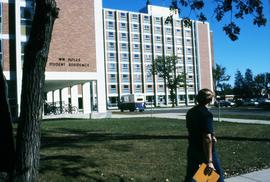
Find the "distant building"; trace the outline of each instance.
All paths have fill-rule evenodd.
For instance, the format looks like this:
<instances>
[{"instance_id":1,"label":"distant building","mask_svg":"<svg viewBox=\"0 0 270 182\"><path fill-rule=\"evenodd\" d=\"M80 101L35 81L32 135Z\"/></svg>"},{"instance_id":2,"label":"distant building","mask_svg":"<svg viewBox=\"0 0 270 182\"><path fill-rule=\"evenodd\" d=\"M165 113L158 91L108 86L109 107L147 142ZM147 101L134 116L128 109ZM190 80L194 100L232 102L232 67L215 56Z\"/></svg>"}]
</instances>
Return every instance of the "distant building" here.
<instances>
[{"instance_id":1,"label":"distant building","mask_svg":"<svg viewBox=\"0 0 270 182\"><path fill-rule=\"evenodd\" d=\"M165 105L170 104L168 97L168 91L163 79L148 74L153 60L158 56L177 55L180 61L178 73L187 73L187 89L180 87L177 92L177 104L182 106L186 102L190 104L194 103L194 96L200 88L213 88L212 73L212 51L211 35L209 24L196 21L192 21L192 27L184 27L183 22L175 11L172 23L165 23L166 18L172 13L168 8L149 5L140 12L131 12L108 9L102 9L102 0L78 0L74 3L66 0L56 0L60 9L59 17L55 22L45 76L45 90L44 97L48 103L68 103L79 108L81 112L87 115L97 115L101 117L106 116L107 108L116 107L119 99L122 95L139 93L145 95L148 102L155 100L158 105ZM1 26L0 33L0 59L4 69L4 73L8 81L9 91L9 98L13 114L18 115L20 108L20 99L22 79L22 71L24 55L24 48L29 37L33 15L33 2L29 0L0 0L0 9Z\"/></svg>"},{"instance_id":2,"label":"distant building","mask_svg":"<svg viewBox=\"0 0 270 182\"><path fill-rule=\"evenodd\" d=\"M177 91L177 105L194 104L194 98L199 89L204 88L208 88L213 89L212 70L212 54L213 50L211 38L212 38L208 22L204 23L197 21L192 21L191 27L185 27L182 19L179 18L177 11L172 13L169 8L149 5L145 8L141 10L144 12L132 12L110 9L104 9L103 13L105 48L105 54L108 108L117 106L118 101L121 95L130 94L144 94L148 102L156 102L158 106L170 104L169 93L166 84L162 78L154 77L149 73L153 60L159 56L169 56L176 55L179 59L179 68L176 73L185 73L187 76L186 83L188 88L180 87ZM166 22L166 19L172 15L173 21Z\"/></svg>"}]
</instances>

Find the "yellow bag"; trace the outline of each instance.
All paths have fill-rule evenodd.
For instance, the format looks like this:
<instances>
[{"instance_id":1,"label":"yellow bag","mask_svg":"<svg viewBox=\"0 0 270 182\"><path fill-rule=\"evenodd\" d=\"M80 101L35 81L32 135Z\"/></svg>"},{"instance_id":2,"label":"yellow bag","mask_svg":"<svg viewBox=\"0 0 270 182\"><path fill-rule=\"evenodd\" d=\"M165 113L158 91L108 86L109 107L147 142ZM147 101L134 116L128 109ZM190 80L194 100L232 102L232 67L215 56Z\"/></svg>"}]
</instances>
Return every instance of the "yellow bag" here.
<instances>
[{"instance_id":1,"label":"yellow bag","mask_svg":"<svg viewBox=\"0 0 270 182\"><path fill-rule=\"evenodd\" d=\"M212 171L210 174L211 175L206 175L204 172L207 166L205 163L202 163L199 168L198 170L193 177L193 179L197 182L217 182L220 176L218 173L213 170Z\"/></svg>"}]
</instances>

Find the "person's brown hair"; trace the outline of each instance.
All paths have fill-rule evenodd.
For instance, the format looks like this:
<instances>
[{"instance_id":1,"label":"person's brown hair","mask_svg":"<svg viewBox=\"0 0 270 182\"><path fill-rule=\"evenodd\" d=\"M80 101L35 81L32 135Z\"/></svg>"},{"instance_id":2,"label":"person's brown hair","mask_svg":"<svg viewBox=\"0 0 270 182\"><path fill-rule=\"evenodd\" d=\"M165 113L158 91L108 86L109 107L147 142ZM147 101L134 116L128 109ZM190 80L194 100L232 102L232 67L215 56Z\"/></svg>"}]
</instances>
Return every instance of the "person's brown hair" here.
<instances>
[{"instance_id":1,"label":"person's brown hair","mask_svg":"<svg viewBox=\"0 0 270 182\"><path fill-rule=\"evenodd\" d=\"M200 104L206 105L207 104L211 102L214 96L214 92L209 89L205 88L203 89L201 89L198 93L196 97L196 101Z\"/></svg>"}]
</instances>

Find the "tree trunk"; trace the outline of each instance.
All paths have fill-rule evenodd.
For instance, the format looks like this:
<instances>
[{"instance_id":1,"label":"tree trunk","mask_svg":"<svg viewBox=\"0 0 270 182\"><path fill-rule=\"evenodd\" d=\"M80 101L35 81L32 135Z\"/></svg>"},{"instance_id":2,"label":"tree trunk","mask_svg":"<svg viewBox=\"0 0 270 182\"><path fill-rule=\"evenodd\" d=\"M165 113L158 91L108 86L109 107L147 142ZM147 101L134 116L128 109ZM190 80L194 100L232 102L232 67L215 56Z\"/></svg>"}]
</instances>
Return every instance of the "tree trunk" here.
<instances>
[{"instance_id":1,"label":"tree trunk","mask_svg":"<svg viewBox=\"0 0 270 182\"><path fill-rule=\"evenodd\" d=\"M0 181L4 181L7 180L8 176L12 171L14 166L15 151L14 138L13 140L12 122L10 109L8 99L7 90L7 86L5 78L3 72L2 68L2 64L0 62L0 113L1 117L0 124Z\"/></svg>"},{"instance_id":2,"label":"tree trunk","mask_svg":"<svg viewBox=\"0 0 270 182\"><path fill-rule=\"evenodd\" d=\"M169 88L170 92L170 98L172 103L172 107L175 107L175 101L174 88Z\"/></svg>"},{"instance_id":3,"label":"tree trunk","mask_svg":"<svg viewBox=\"0 0 270 182\"><path fill-rule=\"evenodd\" d=\"M43 98L45 78L45 69L47 61L53 26L56 16L57 18L58 11L55 0L36 0L35 13L29 40L25 50L25 58L23 68L22 93L21 98L21 111L18 125L16 147L16 159L14 175L14 181L24 182L25 181L30 182L37 181L39 166L40 134L41 136L40 123L42 115L43 105Z\"/></svg>"}]
</instances>

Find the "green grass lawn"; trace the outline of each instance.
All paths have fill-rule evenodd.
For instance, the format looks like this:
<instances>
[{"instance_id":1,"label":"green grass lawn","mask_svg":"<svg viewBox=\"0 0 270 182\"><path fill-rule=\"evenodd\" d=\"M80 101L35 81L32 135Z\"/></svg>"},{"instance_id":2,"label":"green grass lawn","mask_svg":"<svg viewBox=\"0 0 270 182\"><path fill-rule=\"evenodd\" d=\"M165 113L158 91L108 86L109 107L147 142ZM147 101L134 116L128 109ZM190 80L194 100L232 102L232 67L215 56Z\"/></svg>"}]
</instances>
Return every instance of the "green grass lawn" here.
<instances>
[{"instance_id":1,"label":"green grass lawn","mask_svg":"<svg viewBox=\"0 0 270 182\"><path fill-rule=\"evenodd\" d=\"M184 120L149 118L137 118L135 119L115 119L93 120L60 120L44 121L42 124L42 139L41 156L40 181L84 181L125 182L129 181L144 182L161 182L167 179L171 182L182 182L185 175L186 162L187 134ZM223 167L228 176L251 171L258 169L270 167L270 126L226 123L221 123L215 123L216 132L219 140L217 145Z\"/></svg>"}]
</instances>

